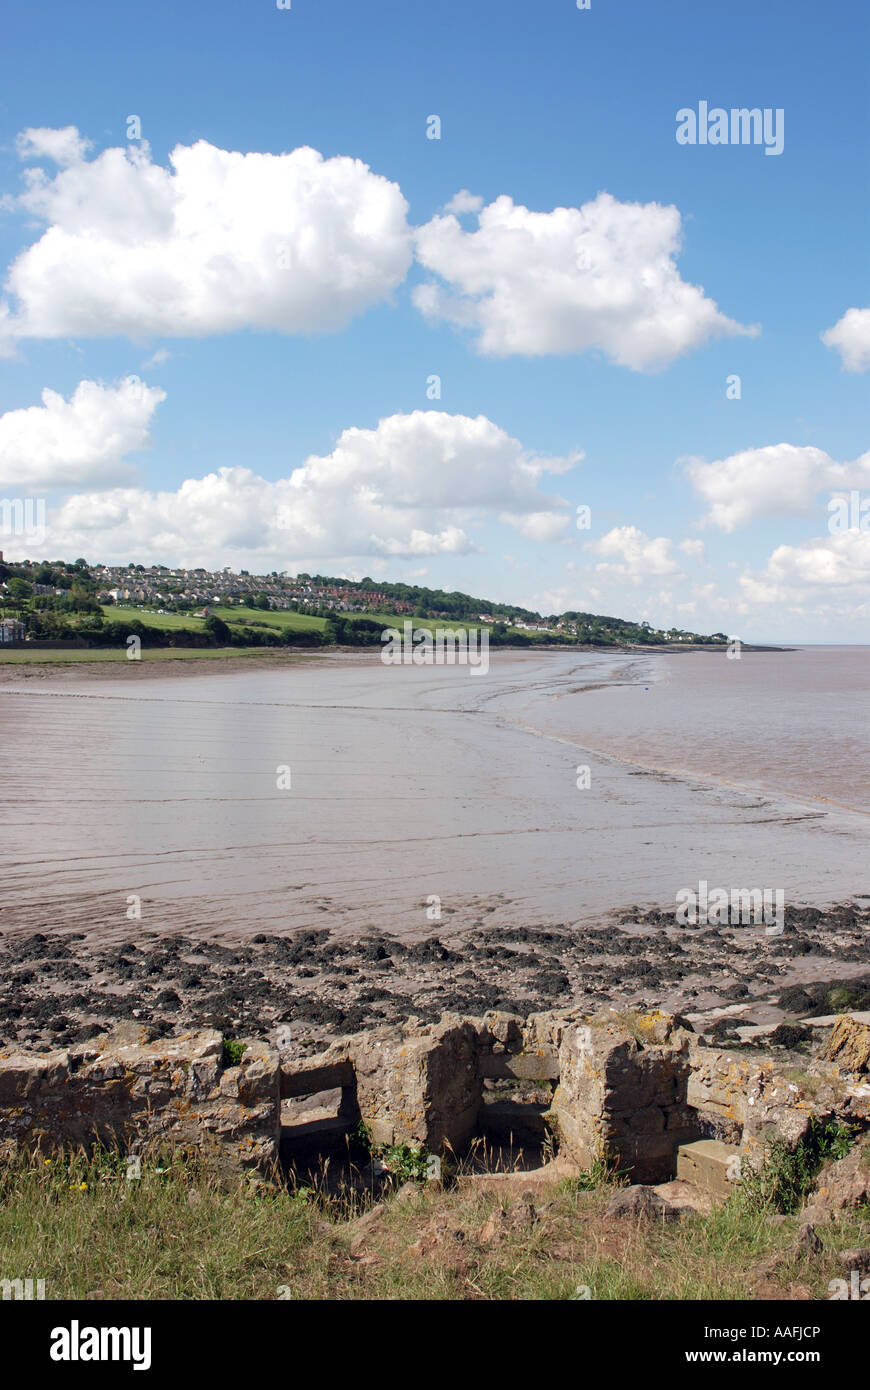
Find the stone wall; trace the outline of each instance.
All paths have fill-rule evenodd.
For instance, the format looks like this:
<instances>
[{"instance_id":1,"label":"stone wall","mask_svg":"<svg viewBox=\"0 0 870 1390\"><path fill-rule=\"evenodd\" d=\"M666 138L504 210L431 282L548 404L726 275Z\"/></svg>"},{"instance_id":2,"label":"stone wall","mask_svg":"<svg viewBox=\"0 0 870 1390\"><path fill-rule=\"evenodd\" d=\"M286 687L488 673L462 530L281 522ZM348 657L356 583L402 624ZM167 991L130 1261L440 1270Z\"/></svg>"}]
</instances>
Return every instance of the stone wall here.
<instances>
[{"instance_id":1,"label":"stone wall","mask_svg":"<svg viewBox=\"0 0 870 1390\"><path fill-rule=\"evenodd\" d=\"M645 1042L616 1023L594 1022L564 1030L559 1049L560 1077L550 1114L563 1151L586 1170L597 1160L609 1162L632 1174L632 1181L651 1184L673 1177L678 1146L699 1137L698 1121L686 1102L689 1077L688 1035L681 1032L665 1042Z\"/></svg>"},{"instance_id":2,"label":"stone wall","mask_svg":"<svg viewBox=\"0 0 870 1390\"><path fill-rule=\"evenodd\" d=\"M793 1145L803 1137L813 1117L835 1117L870 1126L870 1085L861 1073L870 1061L870 1030L858 1023L839 1024L832 1047L803 1074L770 1057L703 1047L682 1022L659 1013L623 1018L613 1013L590 1019L566 1009L522 1017L495 1012L475 1020L447 1014L435 1025L377 1029L342 1040L317 1057L293 1057L261 1041L249 1042L238 1066L225 1066L221 1035L208 1029L150 1043L145 1029L129 1024L93 1042L48 1055L0 1053L0 1139L36 1149L101 1140L132 1151L156 1139L199 1148L228 1169L267 1165L279 1155L282 1100L340 1090L342 1117L365 1122L375 1144L398 1143L459 1152L480 1129L486 1082L498 1079L556 1084L546 1118L564 1157L584 1170L604 1159L644 1184L673 1177L678 1146L704 1136L725 1139L755 1159L775 1137Z\"/></svg>"},{"instance_id":3,"label":"stone wall","mask_svg":"<svg viewBox=\"0 0 870 1390\"><path fill-rule=\"evenodd\" d=\"M67 1144L116 1143L129 1153L156 1139L198 1148L213 1155L219 1167L263 1166L277 1155L279 1055L265 1043L250 1043L238 1067L223 1066L221 1034L211 1029L149 1043L144 1030L127 1025L94 1043L45 1056L0 1054L0 1138L43 1151Z\"/></svg>"},{"instance_id":4,"label":"stone wall","mask_svg":"<svg viewBox=\"0 0 870 1390\"><path fill-rule=\"evenodd\" d=\"M740 1145L745 1155L756 1163L773 1140L782 1140L792 1148L804 1138L813 1120L833 1119L865 1125L870 1121L870 1089L853 1071L828 1062L822 1057L801 1068L767 1056L755 1057L692 1044L689 1051L690 1071L687 1098L707 1134ZM852 1031L866 1029L860 1024L852 1026Z\"/></svg>"}]
</instances>

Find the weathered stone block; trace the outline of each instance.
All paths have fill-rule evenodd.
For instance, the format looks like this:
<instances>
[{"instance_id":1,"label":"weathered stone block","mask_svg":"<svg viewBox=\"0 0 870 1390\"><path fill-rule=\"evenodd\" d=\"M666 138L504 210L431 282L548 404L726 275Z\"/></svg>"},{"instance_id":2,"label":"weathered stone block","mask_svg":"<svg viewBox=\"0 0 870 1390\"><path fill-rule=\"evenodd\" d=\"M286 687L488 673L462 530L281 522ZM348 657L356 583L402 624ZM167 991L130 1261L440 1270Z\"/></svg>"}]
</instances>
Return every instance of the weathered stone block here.
<instances>
[{"instance_id":1,"label":"weathered stone block","mask_svg":"<svg viewBox=\"0 0 870 1390\"><path fill-rule=\"evenodd\" d=\"M266 1163L277 1157L279 1132L278 1057L265 1043L251 1042L238 1067L222 1068L222 1036L214 1030L200 1030L149 1044L141 1031L124 1030L69 1052L34 1058L0 1056L0 1134L30 1148L53 1148L65 1145L117 1142L121 1148L141 1147L156 1139L201 1148L208 1137L213 1141L210 1152L219 1165L233 1166Z\"/></svg>"},{"instance_id":2,"label":"weathered stone block","mask_svg":"<svg viewBox=\"0 0 870 1390\"><path fill-rule=\"evenodd\" d=\"M677 1178L691 1183L698 1187L726 1197L731 1195L741 1173L741 1150L735 1146L727 1145L716 1140L702 1140L680 1146L677 1156Z\"/></svg>"},{"instance_id":3,"label":"weathered stone block","mask_svg":"<svg viewBox=\"0 0 870 1390\"><path fill-rule=\"evenodd\" d=\"M437 1151L447 1144L459 1149L476 1131L483 1086L478 1073L479 1023L447 1014L438 1024L401 1033L387 1029L350 1039L349 1049L355 1071L358 1103L361 1117L372 1133L392 1136L379 1142L410 1143Z\"/></svg>"},{"instance_id":4,"label":"weathered stone block","mask_svg":"<svg viewBox=\"0 0 870 1390\"><path fill-rule=\"evenodd\" d=\"M825 1165L816 1180L808 1199L807 1204L828 1214L835 1211L857 1207L870 1200L870 1139L866 1138L842 1158Z\"/></svg>"},{"instance_id":5,"label":"weathered stone block","mask_svg":"<svg viewBox=\"0 0 870 1390\"><path fill-rule=\"evenodd\" d=\"M847 1015L843 1015L836 1021L822 1055L827 1060L835 1061L837 1066L847 1072L861 1074L870 1071L870 1026Z\"/></svg>"},{"instance_id":6,"label":"weathered stone block","mask_svg":"<svg viewBox=\"0 0 870 1390\"><path fill-rule=\"evenodd\" d=\"M586 1169L597 1160L608 1159L641 1183L664 1181L673 1176L676 1150L682 1132L668 1128L668 1118L674 1107L685 1106L689 1070L686 1035L678 1034L657 1016L648 1030L648 1037L672 1037L671 1043L646 1045L626 1030L622 1023L596 1019L570 1026L563 1019L559 1034L560 1079L550 1112L550 1120L568 1156Z\"/></svg>"},{"instance_id":7,"label":"weathered stone block","mask_svg":"<svg viewBox=\"0 0 870 1390\"><path fill-rule=\"evenodd\" d=\"M483 1078L533 1080L558 1080L560 1073L560 1064L557 1056L534 1053L506 1054L494 1054L484 1053L478 1060L478 1075Z\"/></svg>"},{"instance_id":8,"label":"weathered stone block","mask_svg":"<svg viewBox=\"0 0 870 1390\"><path fill-rule=\"evenodd\" d=\"M319 1058L293 1063L283 1060L281 1067L281 1098L292 1098L332 1090L338 1087L349 1087L355 1085L355 1075L353 1065L342 1044L339 1057L329 1061Z\"/></svg>"}]
</instances>

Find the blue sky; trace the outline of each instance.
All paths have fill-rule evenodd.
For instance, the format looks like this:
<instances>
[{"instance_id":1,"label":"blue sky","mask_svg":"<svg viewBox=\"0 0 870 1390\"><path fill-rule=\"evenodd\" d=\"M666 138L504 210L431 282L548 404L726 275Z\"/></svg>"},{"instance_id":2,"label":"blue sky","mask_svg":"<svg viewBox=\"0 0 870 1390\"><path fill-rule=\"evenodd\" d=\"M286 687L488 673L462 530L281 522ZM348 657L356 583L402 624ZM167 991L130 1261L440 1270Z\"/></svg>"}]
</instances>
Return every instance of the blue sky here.
<instances>
[{"instance_id":1,"label":"blue sky","mask_svg":"<svg viewBox=\"0 0 870 1390\"><path fill-rule=\"evenodd\" d=\"M356 0L294 0L289 11L262 0L178 8L157 0L145 12L107 4L70 5L9 6L1 65L0 256L8 270L5 354L0 362L0 494L48 497L48 540L5 537L6 554L48 554L373 575L465 590L550 611L579 607L753 639L866 641L870 611L870 532L828 530L831 493L870 495L867 395L868 207L867 9L855 0L706 6L597 0L584 12L571 0L359 4ZM149 184L177 146L282 156L302 147L363 162L371 174L320 162L314 199L272 165L234 193L224 163L207 157ZM675 113L709 106L783 109L784 150L769 157L761 145L678 145ZM357 198L372 192L378 253L355 240ZM299 271L296 251L336 236L338 249ZM483 237L477 212L507 197L515 206ZM274 241L256 239L265 224L288 240L291 268L274 266ZM450 231L443 210L462 189L475 196ZM193 196L184 221L167 231L183 178ZM189 271L204 278L188 301L166 285ZM43 187L21 204L25 171L41 169ZM289 296L273 327L265 304L273 290ZM93 171L110 148L130 170ZM590 530L572 524L579 503L591 506ZM88 147L50 138L73 126ZM561 241L551 214L573 208ZM740 375L741 399L725 398L730 375ZM441 117L441 139L426 139L429 116ZM141 119L141 141L127 139L130 116ZM431 375L441 377L441 399L426 396ZM130 213L141 182L147 213ZM677 209L665 231L655 209ZM215 246L213 221L229 225Z\"/></svg>"}]
</instances>

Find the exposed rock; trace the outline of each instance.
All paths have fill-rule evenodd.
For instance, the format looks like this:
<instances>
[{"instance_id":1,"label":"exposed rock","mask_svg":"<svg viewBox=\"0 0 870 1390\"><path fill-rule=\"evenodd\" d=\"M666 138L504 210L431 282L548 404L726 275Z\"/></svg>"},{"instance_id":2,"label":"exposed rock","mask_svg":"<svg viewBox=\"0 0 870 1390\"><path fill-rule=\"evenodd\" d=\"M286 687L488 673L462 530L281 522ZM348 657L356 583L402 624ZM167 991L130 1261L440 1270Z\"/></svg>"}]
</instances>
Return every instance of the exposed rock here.
<instances>
[{"instance_id":1,"label":"exposed rock","mask_svg":"<svg viewBox=\"0 0 870 1390\"><path fill-rule=\"evenodd\" d=\"M293 1122L344 1143L345 1132L361 1118L375 1144L423 1145L431 1154L459 1150L500 1109L536 1122L538 1143L546 1120L560 1143L559 1159L531 1173L486 1175L461 1179L502 1192L531 1190L606 1162L642 1188L674 1179L679 1146L729 1140L741 1161L758 1162L774 1139L796 1146L817 1117L870 1125L870 1087L841 1072L841 1060L857 1066L862 1035L840 1020L835 1062L809 1061L801 1072L772 1057L706 1047L675 1018L660 1014L588 1016L578 1010L554 1010L522 1017L505 1010L474 1018L445 1013L437 1023L414 1023L403 1029L387 1026L341 1039L315 1057L283 1045L281 1055L265 1041L249 1041L235 1066L225 1066L221 1032L205 1029L154 1039L152 1026L127 1019L116 1029L63 1051L35 1054L0 1052L0 1146L48 1147L116 1141L128 1151L156 1138L209 1151L227 1167L262 1166L278 1156L283 1105L289 1136ZM832 1210L864 1201L870 1190L870 1172L857 1151L827 1169L810 1196L813 1209ZM329 1114L318 1109L325 1092L332 1093Z\"/></svg>"},{"instance_id":2,"label":"exposed rock","mask_svg":"<svg viewBox=\"0 0 870 1390\"><path fill-rule=\"evenodd\" d=\"M197 1148L221 1166L246 1167L270 1163L277 1156L278 1142L278 1056L264 1043L250 1043L238 1067L223 1067L221 1034L204 1029L149 1044L140 1029L127 1027L67 1052L38 1056L0 1054L0 1133L31 1149L52 1149L63 1145L118 1142L126 1150L158 1139Z\"/></svg>"},{"instance_id":3,"label":"exposed rock","mask_svg":"<svg viewBox=\"0 0 870 1390\"><path fill-rule=\"evenodd\" d=\"M536 1192L559 1185L568 1179L575 1178L580 1174L580 1166L565 1158L560 1156L551 1162L538 1168L524 1171L471 1174L466 1174L459 1177L457 1185L460 1189L471 1189L490 1192L504 1196L520 1194L525 1190Z\"/></svg>"},{"instance_id":4,"label":"exposed rock","mask_svg":"<svg viewBox=\"0 0 870 1390\"><path fill-rule=\"evenodd\" d=\"M745 1158L754 1165L760 1162L772 1141L782 1141L793 1150L807 1135L814 1120L833 1117L863 1119L867 1114L867 1097L857 1097L837 1068L816 1066L804 1076L772 1057L759 1057L694 1045L690 1049L690 1074L687 1092L688 1102L700 1116L716 1123L719 1137L740 1144Z\"/></svg>"},{"instance_id":5,"label":"exposed rock","mask_svg":"<svg viewBox=\"0 0 870 1390\"><path fill-rule=\"evenodd\" d=\"M392 1199L394 1203L405 1203L414 1200L419 1195L420 1189L414 1182L405 1182L399 1188Z\"/></svg>"},{"instance_id":6,"label":"exposed rock","mask_svg":"<svg viewBox=\"0 0 870 1390\"><path fill-rule=\"evenodd\" d=\"M855 1270L864 1275L870 1274L870 1247L861 1247L848 1249L840 1252L838 1258L842 1267L848 1271Z\"/></svg>"},{"instance_id":7,"label":"exposed rock","mask_svg":"<svg viewBox=\"0 0 870 1390\"><path fill-rule=\"evenodd\" d=\"M803 1207L800 1213L802 1221L815 1226L822 1225L833 1220L833 1214L830 1209L814 1204L808 1204ZM765 1218L769 1223L785 1221L786 1217L777 1215Z\"/></svg>"},{"instance_id":8,"label":"exposed rock","mask_svg":"<svg viewBox=\"0 0 870 1390\"><path fill-rule=\"evenodd\" d=\"M813 1211L827 1214L842 1209L853 1208L870 1199L870 1140L854 1147L842 1158L826 1165L816 1179L809 1195L807 1204Z\"/></svg>"},{"instance_id":9,"label":"exposed rock","mask_svg":"<svg viewBox=\"0 0 870 1390\"><path fill-rule=\"evenodd\" d=\"M665 1183L655 1185L651 1190L684 1216L701 1215L709 1215L724 1199L714 1192L680 1179L676 1179Z\"/></svg>"},{"instance_id":10,"label":"exposed rock","mask_svg":"<svg viewBox=\"0 0 870 1390\"><path fill-rule=\"evenodd\" d=\"M662 1045L680 1041L679 1034L683 1032L693 1034L694 1030L693 1025L686 1019L679 1015L670 1015L657 1010L638 1014L633 1022L638 1038L645 1043Z\"/></svg>"},{"instance_id":11,"label":"exposed rock","mask_svg":"<svg viewBox=\"0 0 870 1390\"><path fill-rule=\"evenodd\" d=\"M696 1119L686 1104L689 1075L688 1035L677 1029L668 1045L642 1045L622 1025L593 1019L589 1023L563 1027L559 1045L560 1077L549 1116L564 1152L582 1167L589 1169L596 1161L609 1160L641 1182L665 1181L674 1176L676 1150L680 1144L698 1136Z\"/></svg>"},{"instance_id":12,"label":"exposed rock","mask_svg":"<svg viewBox=\"0 0 870 1390\"><path fill-rule=\"evenodd\" d=\"M680 1210L661 1197L653 1188L643 1185L634 1185L616 1191L609 1201L606 1210L606 1215L617 1218L626 1218L645 1224L657 1221L672 1221L680 1218Z\"/></svg>"},{"instance_id":13,"label":"exposed rock","mask_svg":"<svg viewBox=\"0 0 870 1390\"><path fill-rule=\"evenodd\" d=\"M346 1049L355 1070L357 1100L361 1116L376 1143L403 1143L422 1145L437 1153L446 1144L459 1149L475 1132L482 1093L482 1080L478 1073L479 1023L447 1013L438 1024L403 1031L384 1029L351 1039Z\"/></svg>"},{"instance_id":14,"label":"exposed rock","mask_svg":"<svg viewBox=\"0 0 870 1390\"><path fill-rule=\"evenodd\" d=\"M823 1055L828 1060L836 1062L837 1066L843 1070L856 1074L861 1074L870 1071L870 1025L851 1018L848 1014L843 1014L833 1028Z\"/></svg>"},{"instance_id":15,"label":"exposed rock","mask_svg":"<svg viewBox=\"0 0 870 1390\"><path fill-rule=\"evenodd\" d=\"M352 1256L357 1256L364 1251L372 1234L381 1227L388 1210L387 1204L382 1202L372 1207L348 1225L346 1231L351 1235L350 1246L350 1252Z\"/></svg>"},{"instance_id":16,"label":"exposed rock","mask_svg":"<svg viewBox=\"0 0 870 1390\"><path fill-rule=\"evenodd\" d=\"M809 1223L800 1225L795 1241L795 1247L798 1253L807 1256L814 1256L820 1254L823 1249L823 1244L813 1225Z\"/></svg>"},{"instance_id":17,"label":"exposed rock","mask_svg":"<svg viewBox=\"0 0 870 1390\"><path fill-rule=\"evenodd\" d=\"M804 1026L784 1022L779 1024L769 1035L770 1045L793 1050L798 1048L804 1043L811 1041L814 1035L812 1029Z\"/></svg>"},{"instance_id":18,"label":"exposed rock","mask_svg":"<svg viewBox=\"0 0 870 1390\"><path fill-rule=\"evenodd\" d=\"M335 1037L349 1037L369 1027L405 1026L411 1014L435 1023L446 1005L466 1017L480 1017L489 1009L520 1019L585 997L591 1014L608 1006L637 1011L668 1004L670 1012L692 1007L701 995L705 1012L730 999L754 1009L775 989L781 991L780 1008L801 1017L870 1008L870 907L851 902L822 910L787 907L785 933L762 943L742 925L680 927L673 911L630 909L594 926L562 923L518 925L499 895L485 907L450 914L439 939L410 943L376 930L350 936L342 927L258 932L233 941L131 926L128 940L107 942L98 930L27 932L5 922L0 935L0 1038L12 1046L49 1051L87 1040L121 1020L145 1022L155 1035L205 1026L250 1037L272 1035L322 1052ZM789 963L807 955L832 958L832 974L824 979L788 983Z\"/></svg>"}]
</instances>

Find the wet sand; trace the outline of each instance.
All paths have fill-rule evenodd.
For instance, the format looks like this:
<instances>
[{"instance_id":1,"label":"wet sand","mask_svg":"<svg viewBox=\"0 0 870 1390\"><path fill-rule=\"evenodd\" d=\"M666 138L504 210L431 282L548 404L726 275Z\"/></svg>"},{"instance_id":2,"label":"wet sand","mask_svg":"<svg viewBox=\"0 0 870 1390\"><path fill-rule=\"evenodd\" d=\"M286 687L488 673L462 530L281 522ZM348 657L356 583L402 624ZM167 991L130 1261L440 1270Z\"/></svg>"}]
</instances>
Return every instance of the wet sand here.
<instances>
[{"instance_id":1,"label":"wet sand","mask_svg":"<svg viewBox=\"0 0 870 1390\"><path fill-rule=\"evenodd\" d=\"M229 1030L265 1031L280 1024L311 1038L386 1020L515 1004L522 1012L580 1000L596 1007L609 1000L707 1010L747 1003L747 1019L765 1021L788 982L860 974L867 966L867 816L854 809L719 777L641 765L624 754L590 750L584 740L600 736L600 701L622 701L642 738L651 683L668 700L666 654L493 652L490 674L476 678L462 668L384 668L377 653L296 653L287 665L228 658L227 670L180 662L154 666L4 669L0 690L3 825L0 955L11 971L0 1006L0 1038L61 1042L133 1009L157 1027L210 1019ZM725 931L678 928L671 919L677 892L700 882L783 889L793 928L777 941L755 926ZM681 654L678 668L714 658L726 671L725 657ZM847 904L817 921L801 911ZM589 767L589 786L578 787L578 766Z\"/></svg>"},{"instance_id":2,"label":"wet sand","mask_svg":"<svg viewBox=\"0 0 870 1390\"><path fill-rule=\"evenodd\" d=\"M410 940L437 930L438 915L471 927L483 907L493 907L496 925L594 921L614 908L673 906L677 892L700 882L781 889L790 905L830 905L866 889L867 815L692 773L675 773L586 747L586 707L628 699L640 732L652 700L673 698L670 690L650 691L669 658L620 654L498 654L485 677L461 668L386 668L373 655L228 674L203 672L167 679L160 671L11 682L0 690L3 837L0 931L34 931L52 927L99 932L114 941L151 928L243 940L256 931L308 930L325 924L348 933L381 929ZM127 919L130 896L138 898L142 918ZM588 787L578 787L578 768L588 768Z\"/></svg>"}]
</instances>

